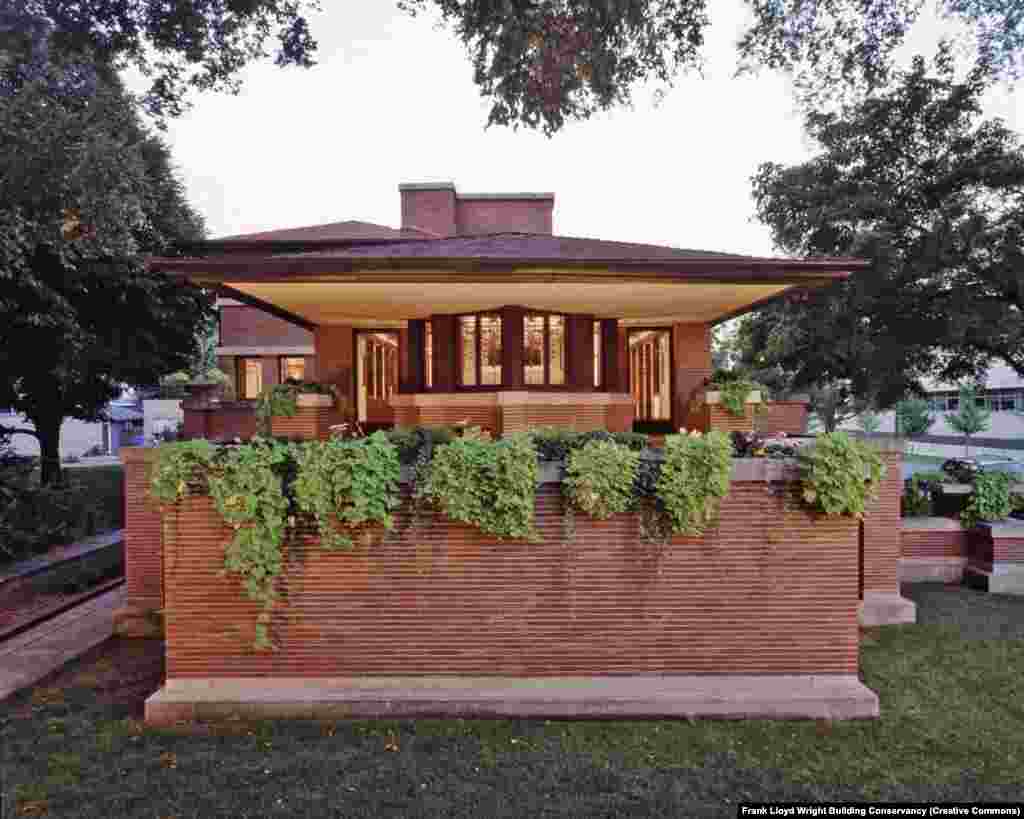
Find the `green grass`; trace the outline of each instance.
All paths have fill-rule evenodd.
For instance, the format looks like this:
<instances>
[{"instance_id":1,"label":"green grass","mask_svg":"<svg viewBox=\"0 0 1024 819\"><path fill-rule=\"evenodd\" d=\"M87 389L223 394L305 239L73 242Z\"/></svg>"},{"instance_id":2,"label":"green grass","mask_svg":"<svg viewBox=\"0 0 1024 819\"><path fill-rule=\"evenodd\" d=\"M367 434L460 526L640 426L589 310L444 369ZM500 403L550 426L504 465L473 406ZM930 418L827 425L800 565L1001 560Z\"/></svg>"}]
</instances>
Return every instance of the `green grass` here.
<instances>
[{"instance_id":1,"label":"green grass","mask_svg":"<svg viewBox=\"0 0 1024 819\"><path fill-rule=\"evenodd\" d=\"M50 816L184 817L397 816L735 816L737 801L857 800L1000 801L1024 799L1024 749L1024 599L984 594L964 589L922 585L905 589L919 604L920 625L879 628L866 634L862 650L863 680L881 696L880 720L851 722L707 721L586 722L437 720L237 725L194 736L147 730L119 709L103 705L96 691L80 688L23 692L0 719L0 749L7 793L27 805L45 800Z\"/></svg>"}]
</instances>

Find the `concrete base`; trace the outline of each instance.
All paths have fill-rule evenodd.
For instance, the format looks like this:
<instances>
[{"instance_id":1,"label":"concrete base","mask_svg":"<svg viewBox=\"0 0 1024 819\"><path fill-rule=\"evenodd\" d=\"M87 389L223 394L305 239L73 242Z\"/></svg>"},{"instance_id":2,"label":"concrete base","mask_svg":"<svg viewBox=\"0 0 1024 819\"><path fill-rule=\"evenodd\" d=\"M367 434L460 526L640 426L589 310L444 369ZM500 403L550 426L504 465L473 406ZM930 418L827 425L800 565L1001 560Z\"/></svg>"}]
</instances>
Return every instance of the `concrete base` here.
<instances>
[{"instance_id":1,"label":"concrete base","mask_svg":"<svg viewBox=\"0 0 1024 819\"><path fill-rule=\"evenodd\" d=\"M964 575L964 583L970 587L991 593L1020 595L1024 596L1024 564L995 563L990 571L968 565Z\"/></svg>"},{"instance_id":2,"label":"concrete base","mask_svg":"<svg viewBox=\"0 0 1024 819\"><path fill-rule=\"evenodd\" d=\"M164 628L163 617L158 611L134 606L123 606L115 611L113 615L113 630L115 635L126 638L164 638Z\"/></svg>"},{"instance_id":3,"label":"concrete base","mask_svg":"<svg viewBox=\"0 0 1024 819\"><path fill-rule=\"evenodd\" d=\"M466 677L346 678L259 678L171 680L145 702L145 719L148 724L163 725L202 720L287 718L291 719L398 718L420 717L618 719L653 718L704 718L847 719L879 717L879 698L854 675L730 675L726 676L647 676L548 678Z\"/></svg>"},{"instance_id":4,"label":"concrete base","mask_svg":"<svg viewBox=\"0 0 1024 819\"><path fill-rule=\"evenodd\" d=\"M938 557L936 558L901 558L898 567L898 577L900 583L934 582L951 583L961 583L967 561L966 558L954 557Z\"/></svg>"},{"instance_id":5,"label":"concrete base","mask_svg":"<svg viewBox=\"0 0 1024 819\"><path fill-rule=\"evenodd\" d=\"M860 624L865 627L912 623L916 622L916 606L913 602L902 597L897 592L865 592L858 609L858 617Z\"/></svg>"}]
</instances>

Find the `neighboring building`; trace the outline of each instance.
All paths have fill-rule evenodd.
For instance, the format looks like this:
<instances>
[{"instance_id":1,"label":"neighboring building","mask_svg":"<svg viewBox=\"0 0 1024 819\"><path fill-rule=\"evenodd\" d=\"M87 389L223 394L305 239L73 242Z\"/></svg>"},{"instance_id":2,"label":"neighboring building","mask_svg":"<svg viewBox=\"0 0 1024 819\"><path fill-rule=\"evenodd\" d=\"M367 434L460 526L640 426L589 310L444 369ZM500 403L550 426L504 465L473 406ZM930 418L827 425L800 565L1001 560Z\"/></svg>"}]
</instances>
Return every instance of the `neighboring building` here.
<instances>
[{"instance_id":1,"label":"neighboring building","mask_svg":"<svg viewBox=\"0 0 1024 819\"><path fill-rule=\"evenodd\" d=\"M121 446L139 445L143 438L143 413L135 391L127 387L120 397L110 402L104 411L105 421L89 422L67 417L61 426L59 455L63 458L81 456L87 452L99 450L113 455L117 453ZM19 455L38 455L40 451L38 440L31 435L17 434L11 437L11 448ZM0 408L0 426L28 429L35 428L24 417L9 408Z\"/></svg>"},{"instance_id":2,"label":"neighboring building","mask_svg":"<svg viewBox=\"0 0 1024 819\"><path fill-rule=\"evenodd\" d=\"M349 221L192 243L184 257L150 259L150 268L217 290L222 300L219 365L236 379L239 398L252 399L264 387L290 375L335 384L348 412L371 424L449 423L464 419L499 432L539 425L569 425L585 428L629 429L635 421L672 429L693 424L691 401L711 373L710 328L794 287L820 287L867 265L860 260L767 258L553 235L553 193L459 194L452 183L400 185L401 227L394 228ZM186 411L186 434L214 436L243 429L241 416L226 426L203 422L191 428ZM226 418L245 407L205 408Z\"/></svg>"}]
</instances>

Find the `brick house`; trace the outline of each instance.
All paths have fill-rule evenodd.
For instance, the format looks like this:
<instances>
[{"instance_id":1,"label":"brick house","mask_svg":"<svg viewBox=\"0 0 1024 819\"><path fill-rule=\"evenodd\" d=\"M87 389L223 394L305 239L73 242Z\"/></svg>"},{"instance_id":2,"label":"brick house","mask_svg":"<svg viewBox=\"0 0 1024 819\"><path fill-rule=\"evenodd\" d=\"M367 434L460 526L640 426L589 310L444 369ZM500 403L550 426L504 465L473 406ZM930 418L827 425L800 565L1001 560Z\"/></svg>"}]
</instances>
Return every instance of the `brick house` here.
<instances>
[{"instance_id":1,"label":"brick house","mask_svg":"<svg viewBox=\"0 0 1024 819\"><path fill-rule=\"evenodd\" d=\"M856 260L763 258L553 235L554 193L459 194L452 183L400 185L401 226L394 228L352 221L228 237L194 244L191 257L151 260L152 268L220 291L219 366L234 379L241 405L219 407L219 421L192 424L191 434L245 434L250 428L246 405L262 388L290 376L335 383L348 414L372 425L442 423L465 419L497 431L549 424L608 429L706 427L707 421L691 415L691 401L711 371L710 327L796 287L816 287L844 277L864 264ZM779 412L782 427L799 424L801 413Z\"/></svg>"}]
</instances>

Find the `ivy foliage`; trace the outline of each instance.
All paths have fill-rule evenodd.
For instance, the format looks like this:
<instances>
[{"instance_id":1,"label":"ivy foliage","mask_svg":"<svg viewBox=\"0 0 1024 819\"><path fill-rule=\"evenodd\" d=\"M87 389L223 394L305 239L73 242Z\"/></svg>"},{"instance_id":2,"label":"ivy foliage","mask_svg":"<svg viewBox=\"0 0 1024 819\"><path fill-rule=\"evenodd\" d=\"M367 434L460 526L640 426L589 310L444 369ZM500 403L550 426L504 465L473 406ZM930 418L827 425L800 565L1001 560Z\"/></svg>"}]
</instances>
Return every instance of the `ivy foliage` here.
<instances>
[{"instance_id":1,"label":"ivy foliage","mask_svg":"<svg viewBox=\"0 0 1024 819\"><path fill-rule=\"evenodd\" d=\"M639 453L612 441L591 441L581 448L570 452L566 466L565 490L572 504L581 511L597 519L606 519L617 513L625 512L631 507L633 500L633 490L640 458Z\"/></svg>"},{"instance_id":2,"label":"ivy foliage","mask_svg":"<svg viewBox=\"0 0 1024 819\"><path fill-rule=\"evenodd\" d=\"M315 441L298 444L258 437L238 447L216 447L204 440L178 442L161 446L151 476L151 495L165 504L174 504L190 493L210 495L224 522L235 531L232 540L226 545L223 572L240 576L246 597L262 605L256 624L255 647L260 650L274 648L269 638L270 611L277 600L276 582L283 569L283 546L288 530L296 524L295 512L308 513L316 519L325 547L345 546L345 539L335 530L335 521L350 525L378 522L390 527L390 512L397 503L398 457L395 449L382 434L355 441Z\"/></svg>"},{"instance_id":3,"label":"ivy foliage","mask_svg":"<svg viewBox=\"0 0 1024 819\"><path fill-rule=\"evenodd\" d=\"M688 435L668 435L665 440L665 459L661 468L656 491L663 504L673 534L700 535L716 520L721 500L728 493L731 475L732 444L729 437L721 431L711 431L705 435L695 432Z\"/></svg>"},{"instance_id":4,"label":"ivy foliage","mask_svg":"<svg viewBox=\"0 0 1024 819\"><path fill-rule=\"evenodd\" d=\"M581 448L592 441L613 441L637 452L644 450L648 445L648 436L642 433L626 432L611 432L600 430L582 432L552 427L540 427L530 432L538 458L545 461L566 461L573 450Z\"/></svg>"},{"instance_id":5,"label":"ivy foliage","mask_svg":"<svg viewBox=\"0 0 1024 819\"><path fill-rule=\"evenodd\" d=\"M876 497L878 484L884 476L886 469L877 450L862 442L853 439L843 432L831 432L819 435L813 448L799 453L798 460L801 470L802 498L811 508L830 516L848 515L861 518L869 501Z\"/></svg>"},{"instance_id":6,"label":"ivy foliage","mask_svg":"<svg viewBox=\"0 0 1024 819\"><path fill-rule=\"evenodd\" d=\"M484 440L476 437L463 437L435 448L433 458L417 491L420 497L443 512L450 519L476 526L483 531L501 538L523 538L533 541L539 539L534 523L536 486L538 467L531 439L528 434L517 434L495 441Z\"/></svg>"},{"instance_id":7,"label":"ivy foliage","mask_svg":"<svg viewBox=\"0 0 1024 819\"><path fill-rule=\"evenodd\" d=\"M979 472L974 479L973 492L960 517L965 527L972 527L981 521L998 521L1006 519L1013 510L1010 491L1012 476L1003 472Z\"/></svg>"},{"instance_id":8,"label":"ivy foliage","mask_svg":"<svg viewBox=\"0 0 1024 819\"><path fill-rule=\"evenodd\" d=\"M350 440L332 439L326 442L313 441L301 443L296 447L297 473L294 485L296 503L300 511L311 514L316 520L323 547L335 549L350 549L353 544L351 537L338 531L338 525L350 529L366 523L381 523L389 531L394 525L392 512L398 504L398 485L400 470L398 450L383 432L376 432L367 438Z\"/></svg>"}]
</instances>

